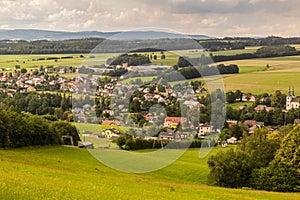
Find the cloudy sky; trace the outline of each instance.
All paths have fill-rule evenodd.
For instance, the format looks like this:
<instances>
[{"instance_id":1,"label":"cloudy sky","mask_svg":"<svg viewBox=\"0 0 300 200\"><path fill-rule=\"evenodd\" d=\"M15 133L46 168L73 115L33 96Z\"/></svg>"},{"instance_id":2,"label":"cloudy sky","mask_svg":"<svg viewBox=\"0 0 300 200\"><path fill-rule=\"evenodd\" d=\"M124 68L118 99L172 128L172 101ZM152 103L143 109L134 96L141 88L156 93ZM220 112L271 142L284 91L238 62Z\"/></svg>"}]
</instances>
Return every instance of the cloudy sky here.
<instances>
[{"instance_id":1,"label":"cloudy sky","mask_svg":"<svg viewBox=\"0 0 300 200\"><path fill-rule=\"evenodd\" d=\"M300 1L298 0L0 0L0 29L18 29L22 28L72 31L94 30L103 31L114 31L140 29L147 27L164 28L177 32L189 34L202 34L219 37L230 36L267 36L271 35L284 36L300 36Z\"/></svg>"}]
</instances>

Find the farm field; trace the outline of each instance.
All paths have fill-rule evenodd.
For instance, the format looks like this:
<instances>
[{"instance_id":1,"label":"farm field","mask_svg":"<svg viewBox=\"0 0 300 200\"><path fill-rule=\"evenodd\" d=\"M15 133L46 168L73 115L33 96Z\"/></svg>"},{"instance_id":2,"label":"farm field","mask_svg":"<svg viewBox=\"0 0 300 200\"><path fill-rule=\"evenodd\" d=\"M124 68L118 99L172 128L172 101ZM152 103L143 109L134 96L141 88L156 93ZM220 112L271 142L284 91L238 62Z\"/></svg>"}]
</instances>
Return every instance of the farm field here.
<instances>
[{"instance_id":1,"label":"farm field","mask_svg":"<svg viewBox=\"0 0 300 200\"><path fill-rule=\"evenodd\" d=\"M0 150L0 199L109 199L216 199L272 199L276 200L289 199L299 199L300 194L292 193L281 193L212 187L205 185L208 169L206 164L207 158L201 159L198 158L199 149L192 149L187 151L179 160L167 167L158 171L145 174L132 174L120 172L105 166L96 160L89 154L87 150L68 147L58 147L44 147L26 148L10 150ZM209 154L213 154L221 148L217 147Z\"/></svg>"},{"instance_id":2,"label":"farm field","mask_svg":"<svg viewBox=\"0 0 300 200\"><path fill-rule=\"evenodd\" d=\"M95 54L33 54L11 55L0 55L0 68L9 68L13 69L17 64L22 68L27 68L31 69L36 68L42 66L52 66L56 67L61 66L79 66L84 64L89 65L97 65L104 64L107 59L119 55L115 53L105 53L99 54L95 53ZM233 50L213 52L202 52L202 49L188 50L168 51L164 52L166 59L161 59L161 52L142 52L139 54L155 55L157 56L157 60L152 59L152 62L159 65L164 64L162 65L173 66L177 61L179 56L185 56L194 58L199 56L205 54L213 53L213 55L232 55L240 53L250 53L254 52L258 47L247 47L243 50ZM73 55L73 58L69 58L61 59L61 57L68 57ZM94 58L89 58L90 55L94 55ZM47 58L52 58L48 61ZM57 57L59 59L53 59ZM82 55L83 57L79 57Z\"/></svg>"},{"instance_id":3,"label":"farm field","mask_svg":"<svg viewBox=\"0 0 300 200\"><path fill-rule=\"evenodd\" d=\"M226 91L239 89L245 92L250 92L256 94L264 92L273 93L276 89L286 93L288 86L295 87L296 95L300 90L299 78L300 72L300 56L289 56L285 57L268 58L258 59L238 60L223 62L220 63L229 64L238 64L241 73L233 75L224 75L223 79ZM107 58L115 57L118 54L93 54L95 58L89 58L89 54L81 54L85 57L80 57L80 54L57 54L53 55L0 55L0 68L6 69L7 68L14 68L14 66L18 65L22 68L32 69L44 66L52 65L55 67L62 65L69 66L76 66L85 64L96 65L104 64ZM193 57L197 56L205 52L200 52L200 50L185 50L181 51L175 51L165 52L166 59L161 59L161 52L154 52L142 53L140 54L153 55L157 55L157 60L152 60L153 63L172 66L176 63L179 55ZM243 52L240 51L253 52L260 47L248 47L244 50L234 50L214 52L214 54L226 55L230 55ZM37 60L41 58L65 57L67 56L73 56L73 58L62 59L54 60ZM145 81L152 80L153 77L142 77L141 79ZM64 76L71 77L77 74L71 73L73 74L64 74ZM132 79L124 80L126 83ZM292 45L298 48L300 45ZM178 82L173 82L172 86Z\"/></svg>"},{"instance_id":4,"label":"farm field","mask_svg":"<svg viewBox=\"0 0 300 200\"><path fill-rule=\"evenodd\" d=\"M240 89L244 92L250 92L256 94L260 94L265 92L272 93L277 90L281 90L282 92L287 93L287 87L294 87L296 95L300 95L300 83L299 79L300 73L300 56L288 56L286 57L269 58L261 59L237 60L233 61L223 62L225 64L237 64L240 69L241 74L227 75L223 75L223 80L227 91ZM265 67L269 64L269 68Z\"/></svg>"},{"instance_id":5,"label":"farm field","mask_svg":"<svg viewBox=\"0 0 300 200\"><path fill-rule=\"evenodd\" d=\"M104 64L107 58L112 57L116 54L93 54L94 58L89 58L90 54L45 54L47 55L40 54L36 54L34 55L1 55L0 58L0 68L3 68L10 72L9 68L12 69L17 65L21 67L19 68L24 68L31 69L38 68L41 66L45 67L50 66L56 67L61 66L69 66L92 65L97 65ZM63 57L70 57L68 56L73 56L73 58L66 58L60 59ZM52 58L48 61L47 58ZM82 55L85 57L80 57L80 55ZM54 59L54 58L58 58L59 59Z\"/></svg>"}]
</instances>

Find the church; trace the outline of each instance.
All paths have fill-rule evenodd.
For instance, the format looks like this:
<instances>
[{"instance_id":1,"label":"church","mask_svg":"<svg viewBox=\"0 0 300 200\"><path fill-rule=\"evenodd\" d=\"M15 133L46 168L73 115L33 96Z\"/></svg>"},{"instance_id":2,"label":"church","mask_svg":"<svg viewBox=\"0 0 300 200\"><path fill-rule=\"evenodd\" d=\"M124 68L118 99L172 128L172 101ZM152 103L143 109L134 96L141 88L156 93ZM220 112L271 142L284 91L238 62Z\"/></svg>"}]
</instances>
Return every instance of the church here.
<instances>
[{"instance_id":1,"label":"church","mask_svg":"<svg viewBox=\"0 0 300 200\"><path fill-rule=\"evenodd\" d=\"M295 97L294 92L294 88L292 88L292 90L289 88L288 94L286 98L286 110L290 110L294 108L294 109L298 109L300 105L299 100L300 102L300 99Z\"/></svg>"}]
</instances>

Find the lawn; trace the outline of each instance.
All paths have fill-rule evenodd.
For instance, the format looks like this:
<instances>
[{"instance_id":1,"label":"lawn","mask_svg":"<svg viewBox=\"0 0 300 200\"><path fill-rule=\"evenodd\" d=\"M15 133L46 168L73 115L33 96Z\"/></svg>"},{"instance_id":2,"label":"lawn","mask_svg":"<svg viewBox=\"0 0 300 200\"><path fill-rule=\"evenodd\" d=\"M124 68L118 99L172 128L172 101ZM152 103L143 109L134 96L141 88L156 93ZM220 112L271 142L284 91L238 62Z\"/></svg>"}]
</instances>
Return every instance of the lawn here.
<instances>
[{"instance_id":1,"label":"lawn","mask_svg":"<svg viewBox=\"0 0 300 200\"><path fill-rule=\"evenodd\" d=\"M0 199L77 199L175 199L263 199L272 199L276 200L289 199L299 199L300 195L293 193L288 194L259 191L213 187L205 185L208 169L206 164L207 158L201 159L198 158L199 149L188 150L184 155L173 164L168 167L155 172L143 174L136 174L120 172L105 166L93 158L86 150L69 147L35 147L10 150L0 150ZM221 147L216 147L210 154L214 153Z\"/></svg>"},{"instance_id":2,"label":"lawn","mask_svg":"<svg viewBox=\"0 0 300 200\"><path fill-rule=\"evenodd\" d=\"M229 107L233 108L234 109L238 109L239 111L240 106L246 106L244 105L251 106L252 106L254 102L238 102L229 104L227 102L226 106Z\"/></svg>"}]
</instances>

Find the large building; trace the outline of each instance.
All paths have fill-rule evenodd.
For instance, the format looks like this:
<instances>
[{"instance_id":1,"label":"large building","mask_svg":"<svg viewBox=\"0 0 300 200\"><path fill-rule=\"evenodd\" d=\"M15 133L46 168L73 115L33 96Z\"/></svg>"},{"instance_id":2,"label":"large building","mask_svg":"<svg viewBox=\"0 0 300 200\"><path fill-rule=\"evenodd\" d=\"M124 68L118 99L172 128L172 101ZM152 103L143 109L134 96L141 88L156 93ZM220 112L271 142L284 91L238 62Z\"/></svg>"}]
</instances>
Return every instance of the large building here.
<instances>
[{"instance_id":1,"label":"large building","mask_svg":"<svg viewBox=\"0 0 300 200\"><path fill-rule=\"evenodd\" d=\"M295 97L294 92L294 88L292 88L292 90L289 88L288 94L286 98L286 110L297 109L298 109L300 105L299 101L300 99Z\"/></svg>"}]
</instances>

